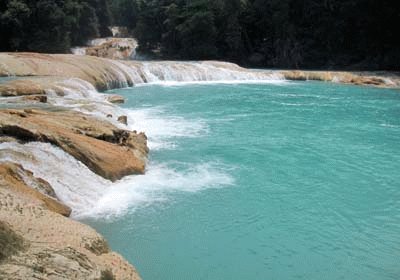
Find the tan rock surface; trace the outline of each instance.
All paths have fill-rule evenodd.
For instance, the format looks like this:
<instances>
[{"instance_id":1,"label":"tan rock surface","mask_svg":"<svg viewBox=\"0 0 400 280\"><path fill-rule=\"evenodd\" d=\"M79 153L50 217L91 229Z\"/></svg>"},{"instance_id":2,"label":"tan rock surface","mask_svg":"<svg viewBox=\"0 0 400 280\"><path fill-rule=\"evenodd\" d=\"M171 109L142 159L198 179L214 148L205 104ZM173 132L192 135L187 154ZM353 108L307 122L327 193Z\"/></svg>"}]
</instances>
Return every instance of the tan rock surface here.
<instances>
[{"instance_id":1,"label":"tan rock surface","mask_svg":"<svg viewBox=\"0 0 400 280\"><path fill-rule=\"evenodd\" d=\"M87 47L85 50L86 55L94 56L111 59L124 60L131 59L136 53L137 41L131 38L107 38L103 40L105 41L100 41L98 45Z\"/></svg>"},{"instance_id":2,"label":"tan rock surface","mask_svg":"<svg viewBox=\"0 0 400 280\"><path fill-rule=\"evenodd\" d=\"M23 96L22 100L25 101L34 102L47 103L47 96L45 95L31 95L27 96Z\"/></svg>"},{"instance_id":3,"label":"tan rock surface","mask_svg":"<svg viewBox=\"0 0 400 280\"><path fill-rule=\"evenodd\" d=\"M10 97L11 96L32 95L41 95L45 94L45 92L41 85L30 80L14 80L4 84L0 84L0 96Z\"/></svg>"},{"instance_id":4,"label":"tan rock surface","mask_svg":"<svg viewBox=\"0 0 400 280\"><path fill-rule=\"evenodd\" d=\"M63 54L57 54L53 55L33 53L0 53L0 76L44 76L70 78L78 78L86 81L90 83L100 90L104 90L109 88L117 81L121 81L122 78L126 79L125 73L116 70L115 66L111 60L89 56L82 56ZM12 92L10 89L7 90Z\"/></svg>"},{"instance_id":5,"label":"tan rock surface","mask_svg":"<svg viewBox=\"0 0 400 280\"><path fill-rule=\"evenodd\" d=\"M59 112L47 112L36 110L0 110L0 135L11 136L23 141L35 141L48 142L59 147L89 167L92 171L105 178L114 181L131 174L143 174L145 169L146 159L148 150L146 137L145 135L119 129L107 122L103 122L95 118L76 112L71 111Z\"/></svg>"},{"instance_id":6,"label":"tan rock surface","mask_svg":"<svg viewBox=\"0 0 400 280\"><path fill-rule=\"evenodd\" d=\"M0 260L0 278L5 280L46 279L56 280L61 279L89 279L98 280L107 275L112 276L116 279L140 279L135 269L119 255L110 251L104 238L88 226L62 216L47 209L40 201L9 188L0 188L0 236L10 242L4 243L0 242L2 253L7 248L7 253Z\"/></svg>"},{"instance_id":7,"label":"tan rock surface","mask_svg":"<svg viewBox=\"0 0 400 280\"><path fill-rule=\"evenodd\" d=\"M311 80L351 84L360 85L364 85L382 87L400 87L400 76L393 74L385 73L381 76L379 73L367 72L350 72L328 71L313 71L291 70L279 72L288 80L299 80L303 81L307 80ZM385 77L390 75L390 78Z\"/></svg>"},{"instance_id":8,"label":"tan rock surface","mask_svg":"<svg viewBox=\"0 0 400 280\"><path fill-rule=\"evenodd\" d=\"M0 163L0 188L6 188L14 191L18 193L22 196L26 196L34 200L40 201L43 206L52 211L68 217L71 213L71 208L57 200L54 191L50 185L45 181L43 179L34 177L32 173L26 170L20 165L13 163Z\"/></svg>"},{"instance_id":9,"label":"tan rock surface","mask_svg":"<svg viewBox=\"0 0 400 280\"><path fill-rule=\"evenodd\" d=\"M115 104L121 104L125 102L125 100L123 96L114 94L112 94L107 97L107 99L108 101Z\"/></svg>"}]
</instances>

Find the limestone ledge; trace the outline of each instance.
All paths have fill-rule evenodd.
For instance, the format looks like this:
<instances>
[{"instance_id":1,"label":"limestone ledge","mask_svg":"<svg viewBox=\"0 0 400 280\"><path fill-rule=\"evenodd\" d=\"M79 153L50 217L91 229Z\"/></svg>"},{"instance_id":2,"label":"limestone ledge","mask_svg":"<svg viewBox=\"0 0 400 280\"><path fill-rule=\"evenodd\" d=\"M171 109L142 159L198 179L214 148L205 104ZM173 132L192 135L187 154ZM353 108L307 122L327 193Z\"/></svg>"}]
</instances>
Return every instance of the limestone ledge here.
<instances>
[{"instance_id":1,"label":"limestone ledge","mask_svg":"<svg viewBox=\"0 0 400 280\"><path fill-rule=\"evenodd\" d=\"M359 85L380 87L391 88L400 88L400 74L392 72L353 72L331 71L312 71L290 70L285 71L280 71L284 78L288 80L303 81L310 80L339 83Z\"/></svg>"},{"instance_id":2,"label":"limestone ledge","mask_svg":"<svg viewBox=\"0 0 400 280\"><path fill-rule=\"evenodd\" d=\"M148 151L147 144L147 137L142 133L138 133L126 130L119 129L110 123L75 111L48 112L39 110L26 109L24 110L0 110L0 135L9 136L13 137L21 141L28 142L34 141L47 142L57 146L83 163L90 169L97 174L109 180L115 181L127 175L136 174L143 174L145 170L146 160Z\"/></svg>"},{"instance_id":3,"label":"limestone ledge","mask_svg":"<svg viewBox=\"0 0 400 280\"><path fill-rule=\"evenodd\" d=\"M141 279L134 268L119 255L111 251L103 237L88 226L67 218L72 210L58 199L51 185L43 179L35 177L32 172L15 162L6 162L3 157L0 162L0 279L133 279ZM81 161L98 174L113 181L130 173L143 173L148 150L145 135L119 129L106 121L102 121L78 112L70 111L58 111L50 112L38 110L27 109L23 110L0 110L0 143L16 141L20 142L39 141L52 143ZM3 155L7 155L7 150L3 150Z\"/></svg>"},{"instance_id":4,"label":"limestone ledge","mask_svg":"<svg viewBox=\"0 0 400 280\"><path fill-rule=\"evenodd\" d=\"M3 172L0 177L0 279L8 280L45 279L55 280L88 279L98 280L107 279L130 279L135 280L140 278L136 270L125 260L121 256L110 250L105 239L90 227L61 215L49 209L42 200L33 196L29 191L25 193L16 188L23 186L22 181L15 186L15 179L8 173L5 177ZM1 168L15 168L15 165L1 164Z\"/></svg>"}]
</instances>

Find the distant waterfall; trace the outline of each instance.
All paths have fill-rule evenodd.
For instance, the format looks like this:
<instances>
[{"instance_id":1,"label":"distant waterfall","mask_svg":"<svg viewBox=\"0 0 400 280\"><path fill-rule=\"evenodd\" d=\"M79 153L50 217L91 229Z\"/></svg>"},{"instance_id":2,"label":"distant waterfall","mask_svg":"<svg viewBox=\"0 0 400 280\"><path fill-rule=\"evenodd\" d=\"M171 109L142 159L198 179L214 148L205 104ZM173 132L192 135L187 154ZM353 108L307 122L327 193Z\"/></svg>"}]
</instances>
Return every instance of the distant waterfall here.
<instances>
[{"instance_id":1,"label":"distant waterfall","mask_svg":"<svg viewBox=\"0 0 400 280\"><path fill-rule=\"evenodd\" d=\"M231 63L207 61L205 62L173 62L165 61L161 62L129 62L129 68L123 70L129 72L129 76L135 78L131 79L133 84L142 83L180 82L211 82L234 81L261 81L282 80L284 79L282 75L265 71L256 71L245 69Z\"/></svg>"}]
</instances>

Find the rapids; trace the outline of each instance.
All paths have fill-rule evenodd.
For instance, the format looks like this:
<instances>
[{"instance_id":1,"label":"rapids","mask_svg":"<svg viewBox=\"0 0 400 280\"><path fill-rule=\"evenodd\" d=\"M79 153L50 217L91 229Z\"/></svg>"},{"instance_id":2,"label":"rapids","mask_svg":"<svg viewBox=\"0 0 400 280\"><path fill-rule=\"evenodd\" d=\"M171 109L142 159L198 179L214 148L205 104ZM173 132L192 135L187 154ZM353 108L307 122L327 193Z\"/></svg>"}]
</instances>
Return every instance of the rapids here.
<instances>
[{"instance_id":1,"label":"rapids","mask_svg":"<svg viewBox=\"0 0 400 280\"><path fill-rule=\"evenodd\" d=\"M233 184L233 178L224 171L224 166L217 162L202 162L192 166L176 167L167 166L161 162L150 162L145 176L129 176L118 182L112 183L95 174L84 165L58 148L46 143L1 143L0 148L0 161L11 161L20 163L25 168L32 171L35 176L43 178L53 186L59 198L73 209L72 216L76 218L91 217L111 217L118 216L130 209L150 204L164 199L164 193L178 189L187 191ZM79 78L70 78L57 81L47 91L47 104L34 105L39 108L51 109L49 105L59 109L64 108L75 110L93 115L103 120L108 121L121 128L146 132L150 137L148 145L151 150L173 149L175 145L173 139L198 137L208 133L208 125L200 119L189 119L169 114L161 108L144 108L140 110L133 110L117 106L108 102L106 93L99 93L93 85ZM133 85L138 86L148 84L181 85L195 83L284 83L282 76L265 72L246 70L233 64L220 62L137 62L130 64L120 61L111 61L110 72L104 73L109 83L109 88L125 88ZM25 106L19 102L19 98L0 98L3 107L12 107ZM120 123L115 118L122 115L128 116L128 127ZM186 187L193 184L191 188Z\"/></svg>"}]
</instances>

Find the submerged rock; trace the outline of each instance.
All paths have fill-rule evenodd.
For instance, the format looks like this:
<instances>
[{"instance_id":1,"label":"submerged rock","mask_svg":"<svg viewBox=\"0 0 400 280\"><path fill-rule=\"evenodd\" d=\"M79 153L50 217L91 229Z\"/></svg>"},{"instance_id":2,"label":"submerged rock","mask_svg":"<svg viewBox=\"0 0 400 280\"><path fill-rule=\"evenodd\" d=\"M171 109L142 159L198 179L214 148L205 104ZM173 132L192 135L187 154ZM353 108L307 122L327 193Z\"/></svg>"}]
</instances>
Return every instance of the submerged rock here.
<instances>
[{"instance_id":1,"label":"submerged rock","mask_svg":"<svg viewBox=\"0 0 400 280\"><path fill-rule=\"evenodd\" d=\"M125 102L125 100L123 96L112 94L114 95L111 95L107 96L107 101L109 101L111 103L117 104L121 104Z\"/></svg>"},{"instance_id":2,"label":"submerged rock","mask_svg":"<svg viewBox=\"0 0 400 280\"><path fill-rule=\"evenodd\" d=\"M121 123L125 125L129 124L128 123L127 116L119 116L117 120Z\"/></svg>"},{"instance_id":3,"label":"submerged rock","mask_svg":"<svg viewBox=\"0 0 400 280\"><path fill-rule=\"evenodd\" d=\"M34 141L47 142L59 147L83 163L90 169L97 174L107 179L114 181L131 174L143 174L145 170L146 160L148 151L147 144L147 140L144 134L137 134L133 132L119 129L111 124L83 114L78 112L69 111L61 112L47 112L36 110L32 110L27 112L22 110L0 110L0 135L11 136L25 142Z\"/></svg>"},{"instance_id":4,"label":"submerged rock","mask_svg":"<svg viewBox=\"0 0 400 280\"><path fill-rule=\"evenodd\" d=\"M34 102L47 103L47 96L45 95L28 95L30 96L25 96L21 99L24 101Z\"/></svg>"}]
</instances>

